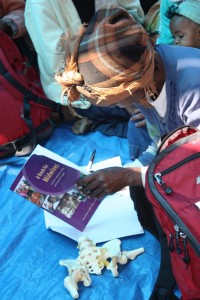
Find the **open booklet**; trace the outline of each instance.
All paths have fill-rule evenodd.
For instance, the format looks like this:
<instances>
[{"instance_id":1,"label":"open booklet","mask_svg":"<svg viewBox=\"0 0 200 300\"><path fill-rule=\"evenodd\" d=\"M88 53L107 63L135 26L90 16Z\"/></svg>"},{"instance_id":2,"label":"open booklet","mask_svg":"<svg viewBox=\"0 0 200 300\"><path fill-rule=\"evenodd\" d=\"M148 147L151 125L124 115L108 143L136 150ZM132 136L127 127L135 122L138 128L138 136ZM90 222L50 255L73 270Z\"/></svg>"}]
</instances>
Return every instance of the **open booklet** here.
<instances>
[{"instance_id":1,"label":"open booklet","mask_svg":"<svg viewBox=\"0 0 200 300\"><path fill-rule=\"evenodd\" d=\"M94 199L81 193L76 187L76 183L77 179L84 175L76 165L69 164L68 161L48 150L38 145L25 164L16 178L10 189L26 199L47 211L52 215L66 223L67 223L81 231L83 231L95 211L100 204L101 199Z\"/></svg>"},{"instance_id":2,"label":"open booklet","mask_svg":"<svg viewBox=\"0 0 200 300\"><path fill-rule=\"evenodd\" d=\"M125 237L144 233L143 229L138 219L137 214L134 208L133 202L130 197L129 188L127 187L112 195L107 196L103 199L91 218L86 227L82 232L74 227L66 223L45 211L44 210L45 221L46 227L49 229L64 235L76 241L82 236L84 235L88 236L96 243L104 242L112 239ZM119 156L96 163L93 164L92 169L94 171L108 167L117 166L121 166L121 160ZM81 172L86 173L88 172L86 166L78 166L68 161L68 165L78 168Z\"/></svg>"},{"instance_id":3,"label":"open booklet","mask_svg":"<svg viewBox=\"0 0 200 300\"><path fill-rule=\"evenodd\" d=\"M28 200L35 202L44 209L45 224L47 228L64 235L76 241L83 235L88 235L95 243L104 242L116 238L140 234L144 232L138 220L137 213L135 212L133 202L130 197L128 187L112 195L106 196L103 200L89 199L82 199L75 187L74 183L81 174L88 174L87 167L79 166L43 147L38 145L22 169L12 185L11 190L15 191ZM115 157L92 165L93 171L103 168L114 166L121 166L121 162L120 157ZM46 164L41 163L41 156L48 160L50 164L48 172L44 172ZM34 190L38 190L39 195L35 193L35 197L29 198ZM33 175L39 178L40 185L36 184ZM70 178L67 177L66 171L70 169ZM67 196L71 196L71 200L66 202ZM40 167L38 172L37 166L38 162ZM49 190L49 183L51 183L51 190ZM35 155L37 155L36 164L35 159ZM56 167L57 172L53 173ZM53 203L56 198L59 200ZM62 209L64 214L60 213ZM61 166L58 169L57 165ZM50 176L54 173L53 177ZM75 213L79 207L79 210Z\"/></svg>"}]
</instances>

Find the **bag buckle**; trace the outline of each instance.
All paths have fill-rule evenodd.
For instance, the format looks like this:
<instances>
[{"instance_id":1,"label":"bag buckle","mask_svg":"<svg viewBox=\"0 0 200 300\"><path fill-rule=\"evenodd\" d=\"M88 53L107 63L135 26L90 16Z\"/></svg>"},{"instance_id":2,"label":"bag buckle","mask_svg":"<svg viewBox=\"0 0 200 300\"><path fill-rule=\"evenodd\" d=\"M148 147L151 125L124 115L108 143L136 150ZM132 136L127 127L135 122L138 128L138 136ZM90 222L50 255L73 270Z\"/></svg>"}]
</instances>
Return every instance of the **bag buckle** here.
<instances>
[{"instance_id":1,"label":"bag buckle","mask_svg":"<svg viewBox=\"0 0 200 300\"><path fill-rule=\"evenodd\" d=\"M12 145L15 150L15 151L19 151L20 152L23 148L24 147L27 145L30 139L28 136L24 136L26 137L23 137L14 141L11 142Z\"/></svg>"}]
</instances>

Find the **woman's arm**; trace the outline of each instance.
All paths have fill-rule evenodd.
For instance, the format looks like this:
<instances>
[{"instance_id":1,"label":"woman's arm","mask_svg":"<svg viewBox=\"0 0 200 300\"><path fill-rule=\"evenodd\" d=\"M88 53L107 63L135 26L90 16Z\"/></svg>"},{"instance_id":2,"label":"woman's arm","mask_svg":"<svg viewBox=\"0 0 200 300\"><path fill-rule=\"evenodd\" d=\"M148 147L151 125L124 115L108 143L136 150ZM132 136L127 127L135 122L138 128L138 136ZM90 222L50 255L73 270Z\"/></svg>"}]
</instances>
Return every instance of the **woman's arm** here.
<instances>
[{"instance_id":1,"label":"woman's arm","mask_svg":"<svg viewBox=\"0 0 200 300\"><path fill-rule=\"evenodd\" d=\"M74 6L71 0L66 0L64 1L60 0L56 1L52 0L40 0L36 1L32 0L26 0L25 17L26 26L38 56L38 62L40 71L40 75L43 88L47 97L56 102L60 102L62 93L61 86L56 83L55 76L61 67L65 65L65 50L61 42L64 40L64 35L71 34L78 32L81 22Z\"/></svg>"},{"instance_id":2,"label":"woman's arm","mask_svg":"<svg viewBox=\"0 0 200 300\"><path fill-rule=\"evenodd\" d=\"M118 167L111 167L105 169L99 170L79 179L77 182L77 186L80 192L88 195L93 198L99 198L117 192L127 186L134 186L132 185L142 186L142 182L141 167L130 167L126 168Z\"/></svg>"}]
</instances>

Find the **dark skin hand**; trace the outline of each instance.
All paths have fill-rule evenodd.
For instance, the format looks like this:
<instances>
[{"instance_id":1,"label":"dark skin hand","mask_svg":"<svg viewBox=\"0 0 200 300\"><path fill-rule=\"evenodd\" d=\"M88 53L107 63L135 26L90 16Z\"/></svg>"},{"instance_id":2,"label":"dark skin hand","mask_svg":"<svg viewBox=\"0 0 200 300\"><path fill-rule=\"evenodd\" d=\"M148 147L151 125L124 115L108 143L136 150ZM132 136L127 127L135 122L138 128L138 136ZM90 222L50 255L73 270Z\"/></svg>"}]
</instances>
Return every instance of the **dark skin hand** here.
<instances>
[{"instance_id":1,"label":"dark skin hand","mask_svg":"<svg viewBox=\"0 0 200 300\"><path fill-rule=\"evenodd\" d=\"M131 115L130 121L139 121L135 123L136 128L137 127L141 127L146 125L146 122L145 117L139 108L133 103L132 104L125 107L127 110Z\"/></svg>"},{"instance_id":2,"label":"dark skin hand","mask_svg":"<svg viewBox=\"0 0 200 300\"><path fill-rule=\"evenodd\" d=\"M79 179L76 183L77 183L77 187L82 193L87 195L92 198L99 198L107 195L112 194L120 190L129 185L133 185L133 183L136 185L142 185L140 173L140 168L130 168L115 167L111 167L105 169L99 170Z\"/></svg>"},{"instance_id":3,"label":"dark skin hand","mask_svg":"<svg viewBox=\"0 0 200 300\"><path fill-rule=\"evenodd\" d=\"M141 127L147 124L146 123L145 117L139 108L135 108L132 116L130 119L130 121L139 121L134 125L137 127Z\"/></svg>"}]
</instances>

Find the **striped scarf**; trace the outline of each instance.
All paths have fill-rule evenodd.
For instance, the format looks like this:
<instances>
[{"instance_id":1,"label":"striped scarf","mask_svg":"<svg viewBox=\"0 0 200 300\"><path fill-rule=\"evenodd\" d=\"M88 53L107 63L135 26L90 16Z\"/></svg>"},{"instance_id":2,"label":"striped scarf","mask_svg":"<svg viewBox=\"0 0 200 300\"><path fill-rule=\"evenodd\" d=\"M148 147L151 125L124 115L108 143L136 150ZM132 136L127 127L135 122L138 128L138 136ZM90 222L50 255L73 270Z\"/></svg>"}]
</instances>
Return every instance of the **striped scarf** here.
<instances>
[{"instance_id":1,"label":"striped scarf","mask_svg":"<svg viewBox=\"0 0 200 300\"><path fill-rule=\"evenodd\" d=\"M57 81L62 85L63 90L63 94L67 94L69 101L73 102L80 97L80 93L87 98L96 99L98 105L113 105L129 98L138 89L150 90L155 93L156 89L153 77L154 71L154 48L151 40L141 25L137 23L133 17L125 10L117 6L109 5L105 8L100 10L96 13L87 27L82 27L79 34L69 43L71 48L67 50L67 54L66 66L62 74L56 76ZM140 104L148 105L145 98L144 103L140 102Z\"/></svg>"}]
</instances>

